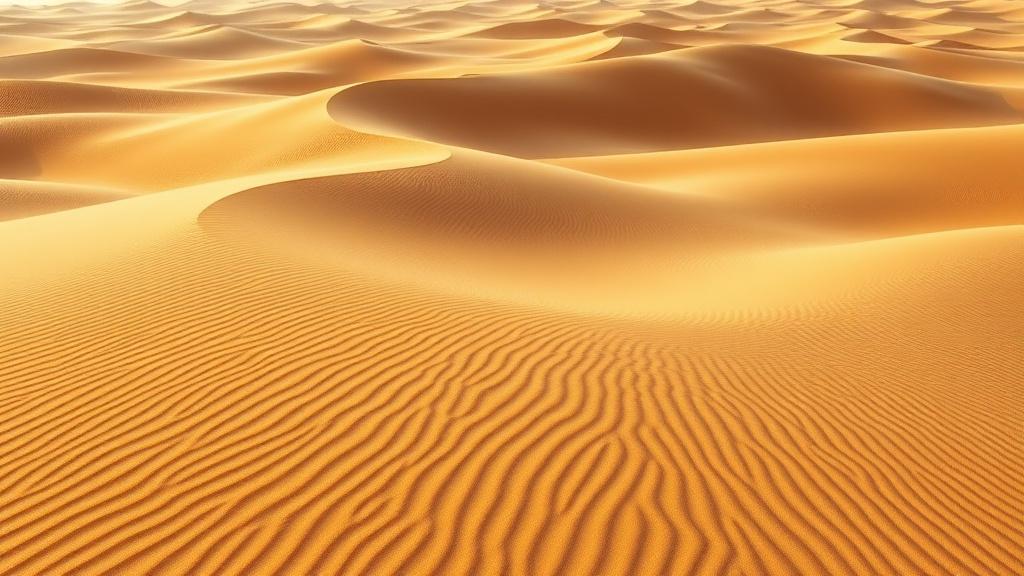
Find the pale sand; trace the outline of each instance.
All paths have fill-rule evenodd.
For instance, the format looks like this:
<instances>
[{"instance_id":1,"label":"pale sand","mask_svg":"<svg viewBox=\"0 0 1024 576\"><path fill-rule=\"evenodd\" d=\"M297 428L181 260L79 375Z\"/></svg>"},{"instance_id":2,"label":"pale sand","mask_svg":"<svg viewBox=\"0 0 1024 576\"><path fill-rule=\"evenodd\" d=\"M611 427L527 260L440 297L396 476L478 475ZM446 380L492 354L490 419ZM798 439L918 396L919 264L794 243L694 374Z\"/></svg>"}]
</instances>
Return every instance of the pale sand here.
<instances>
[{"instance_id":1,"label":"pale sand","mask_svg":"<svg viewBox=\"0 0 1024 576\"><path fill-rule=\"evenodd\" d=\"M196 0L174 7L137 0L111 6L71 2L48 8L0 7L0 438L0 575L126 574L1011 575L1024 574L1024 11L1015 0L492 0L287 3Z\"/></svg>"}]
</instances>

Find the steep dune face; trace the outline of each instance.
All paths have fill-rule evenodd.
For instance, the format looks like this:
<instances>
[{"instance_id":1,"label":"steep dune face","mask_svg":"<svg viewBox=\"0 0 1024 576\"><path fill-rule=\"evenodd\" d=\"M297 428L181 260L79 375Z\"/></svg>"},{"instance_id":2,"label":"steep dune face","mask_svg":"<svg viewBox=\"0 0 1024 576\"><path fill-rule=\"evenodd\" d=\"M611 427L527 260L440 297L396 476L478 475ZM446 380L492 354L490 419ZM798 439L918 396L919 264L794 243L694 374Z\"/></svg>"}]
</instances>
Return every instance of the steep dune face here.
<instances>
[{"instance_id":1,"label":"steep dune face","mask_svg":"<svg viewBox=\"0 0 1024 576\"><path fill-rule=\"evenodd\" d=\"M332 102L331 112L340 122L368 131L419 138L528 158L663 150L868 132L1015 123L1024 117L996 92L965 85L827 58L764 47L722 46L632 58L580 64L556 70L465 78L393 80L356 86L339 94Z\"/></svg>"},{"instance_id":2,"label":"steep dune face","mask_svg":"<svg viewBox=\"0 0 1024 576\"><path fill-rule=\"evenodd\" d=\"M1024 12L1011 0L510 0L305 2L193 0L176 7L135 0L0 10L0 575L381 575L1024 575L1024 379L1024 73Z\"/></svg>"}]
</instances>

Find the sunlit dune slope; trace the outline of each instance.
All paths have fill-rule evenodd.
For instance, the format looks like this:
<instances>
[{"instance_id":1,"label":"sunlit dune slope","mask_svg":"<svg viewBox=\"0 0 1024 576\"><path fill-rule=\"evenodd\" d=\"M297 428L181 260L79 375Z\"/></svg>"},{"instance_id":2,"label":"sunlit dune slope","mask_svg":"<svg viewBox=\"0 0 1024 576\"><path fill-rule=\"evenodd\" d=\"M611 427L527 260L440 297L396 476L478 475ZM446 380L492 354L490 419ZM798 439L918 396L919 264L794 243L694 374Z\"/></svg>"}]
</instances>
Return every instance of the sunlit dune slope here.
<instances>
[{"instance_id":1,"label":"sunlit dune slope","mask_svg":"<svg viewBox=\"0 0 1024 576\"><path fill-rule=\"evenodd\" d=\"M860 240L948 230L1017 224L1024 218L1024 196L1018 192L1024 169L1016 151L1024 145L1024 126L997 127L883 134L673 152L555 160L558 164L586 172L687 195L695 195L753 209L772 217Z\"/></svg>"},{"instance_id":2,"label":"sunlit dune slope","mask_svg":"<svg viewBox=\"0 0 1024 576\"><path fill-rule=\"evenodd\" d=\"M31 80L0 80L0 116L4 117L53 114L90 113L112 112L195 113L240 106L260 99L229 94L125 88L55 81Z\"/></svg>"},{"instance_id":3,"label":"sunlit dune slope","mask_svg":"<svg viewBox=\"0 0 1024 576\"><path fill-rule=\"evenodd\" d=\"M0 9L0 575L767 575L1024 575L1024 12L1013 0L370 0L309 2L132 0Z\"/></svg>"},{"instance_id":4,"label":"sunlit dune slope","mask_svg":"<svg viewBox=\"0 0 1024 576\"><path fill-rule=\"evenodd\" d=\"M0 220L7 220L23 218L30 216L69 209L124 198L127 194L116 191L93 187L26 180L0 180Z\"/></svg>"},{"instance_id":5,"label":"sunlit dune slope","mask_svg":"<svg viewBox=\"0 0 1024 576\"><path fill-rule=\"evenodd\" d=\"M272 38L258 33L216 24L200 25L181 32L149 40L142 40L119 42L112 45L118 50L185 58L212 59L231 59L255 57L304 48L305 44Z\"/></svg>"},{"instance_id":6,"label":"sunlit dune slope","mask_svg":"<svg viewBox=\"0 0 1024 576\"><path fill-rule=\"evenodd\" d=\"M0 159L0 175L15 178L24 173L52 180L148 191L154 191L276 172L286 175L302 175L304 171L330 169L342 162L383 160L377 147L360 147L369 138L333 122L325 109L331 94L316 93L300 98L278 100L206 113L170 114L113 113L17 116L0 120L9 152ZM384 139L385 145L413 151L417 146ZM283 131L300 129L302 138L280 138ZM117 163L104 162L116 156ZM154 163L154 155L162 159Z\"/></svg>"}]
</instances>

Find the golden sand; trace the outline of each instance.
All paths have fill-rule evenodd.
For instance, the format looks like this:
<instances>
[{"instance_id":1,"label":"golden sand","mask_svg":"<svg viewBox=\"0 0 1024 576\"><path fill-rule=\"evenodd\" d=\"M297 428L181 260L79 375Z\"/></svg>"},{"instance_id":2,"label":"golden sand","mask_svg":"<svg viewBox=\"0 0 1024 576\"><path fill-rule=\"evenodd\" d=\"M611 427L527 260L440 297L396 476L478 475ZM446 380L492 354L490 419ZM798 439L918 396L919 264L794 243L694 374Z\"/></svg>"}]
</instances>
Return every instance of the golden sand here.
<instances>
[{"instance_id":1,"label":"golden sand","mask_svg":"<svg viewBox=\"0 0 1024 576\"><path fill-rule=\"evenodd\" d=\"M1019 575L1024 568L1024 5L1014 0L487 0L288 3L196 0L175 7L137 0L109 5L70 3L0 9L0 575L430 575Z\"/></svg>"}]
</instances>

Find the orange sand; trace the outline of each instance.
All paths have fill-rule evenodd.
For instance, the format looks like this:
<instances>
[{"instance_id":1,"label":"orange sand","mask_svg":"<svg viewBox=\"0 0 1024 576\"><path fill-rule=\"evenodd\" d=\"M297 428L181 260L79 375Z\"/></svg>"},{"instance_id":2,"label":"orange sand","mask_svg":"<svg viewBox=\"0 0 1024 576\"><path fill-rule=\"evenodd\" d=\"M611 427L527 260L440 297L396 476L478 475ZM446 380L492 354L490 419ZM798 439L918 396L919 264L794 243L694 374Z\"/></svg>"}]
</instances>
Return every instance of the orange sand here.
<instances>
[{"instance_id":1,"label":"orange sand","mask_svg":"<svg viewBox=\"0 0 1024 576\"><path fill-rule=\"evenodd\" d=\"M1 575L353 574L675 575L1019 575L1024 569L1024 7L1014 0L516 0L273 2L194 0L175 7L133 0L111 5L71 2L49 7L0 7L0 437L0 571Z\"/></svg>"}]
</instances>

